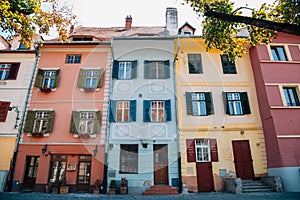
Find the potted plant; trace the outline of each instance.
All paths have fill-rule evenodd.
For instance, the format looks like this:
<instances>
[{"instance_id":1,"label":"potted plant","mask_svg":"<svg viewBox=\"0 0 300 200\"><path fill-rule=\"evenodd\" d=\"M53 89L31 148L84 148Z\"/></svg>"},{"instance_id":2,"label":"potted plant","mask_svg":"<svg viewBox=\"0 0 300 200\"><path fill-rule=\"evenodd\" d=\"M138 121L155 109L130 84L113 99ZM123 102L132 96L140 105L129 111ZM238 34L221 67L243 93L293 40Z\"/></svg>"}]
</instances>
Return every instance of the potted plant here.
<instances>
[{"instance_id":1,"label":"potted plant","mask_svg":"<svg viewBox=\"0 0 300 200\"><path fill-rule=\"evenodd\" d=\"M126 194L127 192L127 181L126 177L122 177L124 178L121 178L121 182L120 193L122 194Z\"/></svg>"},{"instance_id":2,"label":"potted plant","mask_svg":"<svg viewBox=\"0 0 300 200\"><path fill-rule=\"evenodd\" d=\"M59 188L60 194L64 194L68 193L69 186L67 186L67 182L66 178L63 178L60 183L60 187Z\"/></svg>"},{"instance_id":3,"label":"potted plant","mask_svg":"<svg viewBox=\"0 0 300 200\"><path fill-rule=\"evenodd\" d=\"M116 185L115 180L111 180L109 188L109 194L115 194L116 192Z\"/></svg>"},{"instance_id":4,"label":"potted plant","mask_svg":"<svg viewBox=\"0 0 300 200\"><path fill-rule=\"evenodd\" d=\"M45 87L41 88L40 87L40 91L46 93L47 93L51 92L51 88Z\"/></svg>"},{"instance_id":5,"label":"potted plant","mask_svg":"<svg viewBox=\"0 0 300 200\"><path fill-rule=\"evenodd\" d=\"M94 194L99 194L101 183L101 182L98 178L95 182L93 193Z\"/></svg>"}]
</instances>

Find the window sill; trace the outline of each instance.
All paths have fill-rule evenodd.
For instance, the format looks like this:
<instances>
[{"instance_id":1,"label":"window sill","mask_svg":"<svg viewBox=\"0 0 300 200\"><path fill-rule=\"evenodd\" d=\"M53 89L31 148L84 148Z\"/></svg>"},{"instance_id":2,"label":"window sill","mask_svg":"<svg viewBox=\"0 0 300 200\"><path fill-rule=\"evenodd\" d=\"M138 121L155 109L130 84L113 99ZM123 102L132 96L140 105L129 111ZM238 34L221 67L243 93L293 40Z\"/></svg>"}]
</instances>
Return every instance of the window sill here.
<instances>
[{"instance_id":1,"label":"window sill","mask_svg":"<svg viewBox=\"0 0 300 200\"><path fill-rule=\"evenodd\" d=\"M268 60L262 60L259 62L264 63L286 63L295 64L299 64L300 62L300 61L288 61L290 60L286 61L282 61Z\"/></svg>"},{"instance_id":2,"label":"window sill","mask_svg":"<svg viewBox=\"0 0 300 200\"><path fill-rule=\"evenodd\" d=\"M100 90L100 88L90 89L88 89L80 88L80 92L96 92Z\"/></svg>"},{"instance_id":3,"label":"window sill","mask_svg":"<svg viewBox=\"0 0 300 200\"><path fill-rule=\"evenodd\" d=\"M96 138L96 134L84 134L80 135L78 134L74 134L74 136L72 137L77 138L88 139L92 138Z\"/></svg>"},{"instance_id":4,"label":"window sill","mask_svg":"<svg viewBox=\"0 0 300 200\"><path fill-rule=\"evenodd\" d=\"M271 109L300 109L300 106L271 106Z\"/></svg>"},{"instance_id":5,"label":"window sill","mask_svg":"<svg viewBox=\"0 0 300 200\"><path fill-rule=\"evenodd\" d=\"M43 91L42 90L41 88L37 88L37 91L47 93L51 92L55 92L56 90L56 88L51 88L51 91L47 92Z\"/></svg>"},{"instance_id":6,"label":"window sill","mask_svg":"<svg viewBox=\"0 0 300 200\"><path fill-rule=\"evenodd\" d=\"M49 137L49 133L45 133L40 136L35 136L31 133L28 133L27 136L31 137L40 138L45 137Z\"/></svg>"}]
</instances>

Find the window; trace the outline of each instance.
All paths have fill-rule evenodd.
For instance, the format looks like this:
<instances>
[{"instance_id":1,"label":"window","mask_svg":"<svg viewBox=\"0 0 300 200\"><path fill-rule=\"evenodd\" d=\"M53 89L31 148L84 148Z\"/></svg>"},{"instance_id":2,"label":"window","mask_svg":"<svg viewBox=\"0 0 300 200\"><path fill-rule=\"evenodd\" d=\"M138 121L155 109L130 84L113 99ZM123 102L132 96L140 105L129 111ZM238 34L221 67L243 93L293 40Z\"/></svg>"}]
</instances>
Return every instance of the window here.
<instances>
[{"instance_id":1,"label":"window","mask_svg":"<svg viewBox=\"0 0 300 200\"><path fill-rule=\"evenodd\" d=\"M36 178L37 176L38 169L39 163L39 159L41 159L37 156L26 156L26 165L25 176L26 178L24 179L29 178Z\"/></svg>"},{"instance_id":2,"label":"window","mask_svg":"<svg viewBox=\"0 0 300 200\"><path fill-rule=\"evenodd\" d=\"M195 140L196 156L196 162L210 162L211 160L210 149L209 140L205 139L200 139L202 140Z\"/></svg>"},{"instance_id":3,"label":"window","mask_svg":"<svg viewBox=\"0 0 300 200\"><path fill-rule=\"evenodd\" d=\"M284 87L283 89L286 100L287 106L300 106L298 96L296 90L296 88L294 87Z\"/></svg>"},{"instance_id":4,"label":"window","mask_svg":"<svg viewBox=\"0 0 300 200\"><path fill-rule=\"evenodd\" d=\"M112 78L122 80L126 80L133 79L137 78L137 61L119 61L115 60L113 64L113 67Z\"/></svg>"},{"instance_id":5,"label":"window","mask_svg":"<svg viewBox=\"0 0 300 200\"><path fill-rule=\"evenodd\" d=\"M81 59L82 55L67 55L66 58L66 63L68 64L72 64L72 63L76 64L81 63Z\"/></svg>"},{"instance_id":6,"label":"window","mask_svg":"<svg viewBox=\"0 0 300 200\"><path fill-rule=\"evenodd\" d=\"M20 65L20 63L0 63L0 80L16 80L18 72Z\"/></svg>"},{"instance_id":7,"label":"window","mask_svg":"<svg viewBox=\"0 0 300 200\"><path fill-rule=\"evenodd\" d=\"M238 115L251 114L250 107L247 94L246 92L237 93L231 92L223 92L223 99L224 103L225 113L231 115Z\"/></svg>"},{"instance_id":8,"label":"window","mask_svg":"<svg viewBox=\"0 0 300 200\"><path fill-rule=\"evenodd\" d=\"M136 100L124 101L118 101L112 100L110 101L109 120L111 122L125 122L136 121Z\"/></svg>"},{"instance_id":9,"label":"window","mask_svg":"<svg viewBox=\"0 0 300 200\"><path fill-rule=\"evenodd\" d=\"M103 73L103 69L80 69L78 78L77 85L79 88L83 88L88 90L90 89L94 89L102 87L103 79L102 81Z\"/></svg>"},{"instance_id":10,"label":"window","mask_svg":"<svg viewBox=\"0 0 300 200\"><path fill-rule=\"evenodd\" d=\"M188 54L188 62L189 74L202 74L203 72L202 65L201 54Z\"/></svg>"},{"instance_id":11,"label":"window","mask_svg":"<svg viewBox=\"0 0 300 200\"><path fill-rule=\"evenodd\" d=\"M71 40L76 41L93 41L93 37L73 37L73 39Z\"/></svg>"},{"instance_id":12,"label":"window","mask_svg":"<svg viewBox=\"0 0 300 200\"><path fill-rule=\"evenodd\" d=\"M80 155L79 157L79 161L78 178L78 183L83 183L88 184L90 183L91 169L91 163L92 157L89 155Z\"/></svg>"},{"instance_id":13,"label":"window","mask_svg":"<svg viewBox=\"0 0 300 200\"><path fill-rule=\"evenodd\" d=\"M59 74L60 70L59 69L55 70L50 70L38 69L37 75L36 79L35 84L36 87L41 89L42 88L56 88L58 85Z\"/></svg>"},{"instance_id":14,"label":"window","mask_svg":"<svg viewBox=\"0 0 300 200\"><path fill-rule=\"evenodd\" d=\"M0 101L0 122L4 122L6 121L7 113L8 115L8 110L10 103L11 102Z\"/></svg>"},{"instance_id":15,"label":"window","mask_svg":"<svg viewBox=\"0 0 300 200\"><path fill-rule=\"evenodd\" d=\"M40 110L42 111L29 111L27 112L27 116L24 128L24 132L30 132L35 134L40 133L38 134L43 134L52 132L53 121L54 117L54 111L44 110Z\"/></svg>"},{"instance_id":16,"label":"window","mask_svg":"<svg viewBox=\"0 0 300 200\"><path fill-rule=\"evenodd\" d=\"M144 122L158 122L171 121L171 101L169 100L165 100L155 101L145 100L144 103Z\"/></svg>"},{"instance_id":17,"label":"window","mask_svg":"<svg viewBox=\"0 0 300 200\"><path fill-rule=\"evenodd\" d=\"M170 78L170 73L169 60L165 61L145 61L144 64L145 69L144 70L144 78L147 79L165 79Z\"/></svg>"},{"instance_id":18,"label":"window","mask_svg":"<svg viewBox=\"0 0 300 200\"><path fill-rule=\"evenodd\" d=\"M234 62L229 61L229 59L228 55L224 54L222 56L221 54L221 59L223 71L224 74L237 74L236 67Z\"/></svg>"},{"instance_id":19,"label":"window","mask_svg":"<svg viewBox=\"0 0 300 200\"><path fill-rule=\"evenodd\" d=\"M54 183L58 182L56 181L61 181L65 179L66 177L66 172L67 156L65 155L51 155L50 167L49 176L49 182Z\"/></svg>"},{"instance_id":20,"label":"window","mask_svg":"<svg viewBox=\"0 0 300 200\"><path fill-rule=\"evenodd\" d=\"M27 48L24 44L20 43L19 48L19 50L26 50L30 48Z\"/></svg>"},{"instance_id":21,"label":"window","mask_svg":"<svg viewBox=\"0 0 300 200\"><path fill-rule=\"evenodd\" d=\"M138 145L136 144L121 144L120 147L120 173L137 174L138 172Z\"/></svg>"},{"instance_id":22,"label":"window","mask_svg":"<svg viewBox=\"0 0 300 200\"><path fill-rule=\"evenodd\" d=\"M184 36L191 36L192 35L190 31L186 30L184 30L183 33Z\"/></svg>"},{"instance_id":23,"label":"window","mask_svg":"<svg viewBox=\"0 0 300 200\"><path fill-rule=\"evenodd\" d=\"M90 135L98 133L100 133L100 111L73 111L72 113L70 129L70 133L72 133L80 135Z\"/></svg>"},{"instance_id":24,"label":"window","mask_svg":"<svg viewBox=\"0 0 300 200\"><path fill-rule=\"evenodd\" d=\"M213 104L212 99L212 94L209 92L194 92L192 93L186 92L186 98L187 114L189 115L200 116L204 116L214 114Z\"/></svg>"},{"instance_id":25,"label":"window","mask_svg":"<svg viewBox=\"0 0 300 200\"><path fill-rule=\"evenodd\" d=\"M284 48L283 46L271 46L271 50L274 61L287 61L287 60Z\"/></svg>"}]
</instances>

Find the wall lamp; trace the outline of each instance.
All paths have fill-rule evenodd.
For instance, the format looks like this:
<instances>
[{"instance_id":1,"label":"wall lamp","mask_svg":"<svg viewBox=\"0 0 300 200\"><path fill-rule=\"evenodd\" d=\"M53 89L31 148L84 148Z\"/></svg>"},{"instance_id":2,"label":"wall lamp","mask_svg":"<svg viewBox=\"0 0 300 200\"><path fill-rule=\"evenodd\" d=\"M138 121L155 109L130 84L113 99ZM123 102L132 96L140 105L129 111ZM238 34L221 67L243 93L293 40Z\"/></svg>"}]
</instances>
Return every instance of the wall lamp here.
<instances>
[{"instance_id":1,"label":"wall lamp","mask_svg":"<svg viewBox=\"0 0 300 200\"><path fill-rule=\"evenodd\" d=\"M17 129L18 127L18 121L20 120L19 116L20 112L18 108L18 106L10 106L9 108L8 106L8 111L15 111L17 114L15 123L14 128Z\"/></svg>"},{"instance_id":2,"label":"wall lamp","mask_svg":"<svg viewBox=\"0 0 300 200\"><path fill-rule=\"evenodd\" d=\"M245 131L243 129L240 133L241 135L245 134Z\"/></svg>"},{"instance_id":3,"label":"wall lamp","mask_svg":"<svg viewBox=\"0 0 300 200\"><path fill-rule=\"evenodd\" d=\"M94 150L93 151L93 155L96 156L98 151L98 145L96 145Z\"/></svg>"},{"instance_id":4,"label":"wall lamp","mask_svg":"<svg viewBox=\"0 0 300 200\"><path fill-rule=\"evenodd\" d=\"M47 143L41 150L43 154L47 151Z\"/></svg>"},{"instance_id":5,"label":"wall lamp","mask_svg":"<svg viewBox=\"0 0 300 200\"><path fill-rule=\"evenodd\" d=\"M141 141L142 146L143 148L147 148L148 147L148 143Z\"/></svg>"}]
</instances>

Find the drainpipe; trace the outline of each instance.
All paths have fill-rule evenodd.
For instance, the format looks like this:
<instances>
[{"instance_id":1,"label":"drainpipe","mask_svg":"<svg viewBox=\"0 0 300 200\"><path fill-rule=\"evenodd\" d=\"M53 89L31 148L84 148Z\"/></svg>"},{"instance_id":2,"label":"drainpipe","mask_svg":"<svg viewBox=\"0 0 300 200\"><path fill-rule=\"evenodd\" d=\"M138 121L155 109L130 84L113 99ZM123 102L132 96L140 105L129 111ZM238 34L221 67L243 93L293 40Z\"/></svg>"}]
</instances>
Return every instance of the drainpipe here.
<instances>
[{"instance_id":1,"label":"drainpipe","mask_svg":"<svg viewBox=\"0 0 300 200\"><path fill-rule=\"evenodd\" d=\"M13 156L10 165L9 175L7 179L8 181L6 188L7 188L6 191L11 191L12 189L13 182L13 178L15 167L17 155L18 150L20 141L21 140L22 130L25 118L27 107L29 102L30 94L31 92L34 79L34 77L38 64L40 56L39 45L39 43L36 43L35 52L36 52L36 56L32 73L29 85L27 92L27 95L25 100L24 107L21 119L18 130L17 137L16 141Z\"/></svg>"},{"instance_id":2,"label":"drainpipe","mask_svg":"<svg viewBox=\"0 0 300 200\"><path fill-rule=\"evenodd\" d=\"M175 91L174 93L175 105L175 114L176 112L175 119L176 123L177 139L178 157L178 163L179 187L178 189L181 194L182 191L182 183L181 166L181 160L180 143L179 133L178 124L178 115L177 117L178 109L177 103L176 88L176 63L178 55L180 48L180 38L181 37L177 36L177 50L174 58L173 65L173 79Z\"/></svg>"}]
</instances>

